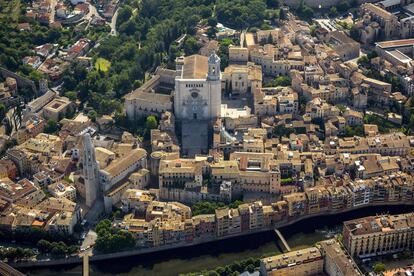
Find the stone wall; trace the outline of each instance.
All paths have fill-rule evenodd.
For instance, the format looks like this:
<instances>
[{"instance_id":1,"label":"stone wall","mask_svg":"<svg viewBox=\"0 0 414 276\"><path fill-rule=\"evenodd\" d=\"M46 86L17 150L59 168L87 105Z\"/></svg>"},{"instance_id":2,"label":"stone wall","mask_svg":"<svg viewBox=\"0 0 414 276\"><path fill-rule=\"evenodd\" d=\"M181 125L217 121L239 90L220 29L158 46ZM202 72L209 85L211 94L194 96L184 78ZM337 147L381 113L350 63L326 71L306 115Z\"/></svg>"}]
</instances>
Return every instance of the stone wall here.
<instances>
[{"instance_id":1,"label":"stone wall","mask_svg":"<svg viewBox=\"0 0 414 276\"><path fill-rule=\"evenodd\" d=\"M15 78L18 86L21 87L29 86L33 91L35 95L38 95L37 87L36 87L35 83L31 80L22 76L18 75L17 74L2 67L0 67L0 73L4 78L9 77Z\"/></svg>"}]
</instances>

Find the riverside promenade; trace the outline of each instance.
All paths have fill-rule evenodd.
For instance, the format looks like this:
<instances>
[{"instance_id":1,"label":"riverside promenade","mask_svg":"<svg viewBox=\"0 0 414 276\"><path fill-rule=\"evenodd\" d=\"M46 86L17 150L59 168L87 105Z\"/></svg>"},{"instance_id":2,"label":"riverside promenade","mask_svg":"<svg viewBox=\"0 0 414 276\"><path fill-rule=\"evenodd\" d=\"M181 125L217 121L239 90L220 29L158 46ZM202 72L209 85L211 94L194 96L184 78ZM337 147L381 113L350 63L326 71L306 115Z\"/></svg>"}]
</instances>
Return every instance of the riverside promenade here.
<instances>
[{"instance_id":1,"label":"riverside promenade","mask_svg":"<svg viewBox=\"0 0 414 276\"><path fill-rule=\"evenodd\" d=\"M281 221L269 228L251 230L231 235L220 237L199 238L189 244L185 242L149 248L140 248L104 254L93 254L89 256L89 261L91 262L131 256L149 254L174 249L185 248L208 243L223 240L265 232L274 231L275 228L280 229L284 227L291 226L303 220L319 217L334 216L354 212L363 209L372 207L401 206L399 207L410 206L414 206L414 201L408 202L400 202L374 203L358 206L352 208L334 211L330 211L322 213L309 214L303 216ZM16 262L10 262L9 265L16 268L41 267L74 264L83 264L83 256L80 256L57 259L51 259L34 261Z\"/></svg>"}]
</instances>

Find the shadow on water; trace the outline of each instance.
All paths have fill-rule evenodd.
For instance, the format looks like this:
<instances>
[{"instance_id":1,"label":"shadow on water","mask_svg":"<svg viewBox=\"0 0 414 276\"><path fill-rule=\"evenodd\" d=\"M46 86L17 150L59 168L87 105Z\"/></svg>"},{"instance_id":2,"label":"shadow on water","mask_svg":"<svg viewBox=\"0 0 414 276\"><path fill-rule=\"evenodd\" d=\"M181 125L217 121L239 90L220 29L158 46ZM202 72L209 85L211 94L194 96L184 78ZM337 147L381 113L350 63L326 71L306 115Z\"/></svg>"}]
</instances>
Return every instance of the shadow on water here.
<instances>
[{"instance_id":1,"label":"shadow on water","mask_svg":"<svg viewBox=\"0 0 414 276\"><path fill-rule=\"evenodd\" d=\"M199 245L190 248L176 249L156 253L95 262L90 265L90 275L147 275L168 276L214 268L218 266L224 266L235 261L246 259L252 257L257 258L270 253L279 253L282 247L273 231L262 233ZM308 219L280 229L285 238L292 249L298 249L310 246L316 242L328 238L318 229L339 229L343 221L376 214L387 213L394 214L414 211L414 206L388 206L384 207L369 207L340 215L324 216ZM61 276L70 275L82 275L82 265L73 265L60 267L24 269L29 275L57 275Z\"/></svg>"}]
</instances>

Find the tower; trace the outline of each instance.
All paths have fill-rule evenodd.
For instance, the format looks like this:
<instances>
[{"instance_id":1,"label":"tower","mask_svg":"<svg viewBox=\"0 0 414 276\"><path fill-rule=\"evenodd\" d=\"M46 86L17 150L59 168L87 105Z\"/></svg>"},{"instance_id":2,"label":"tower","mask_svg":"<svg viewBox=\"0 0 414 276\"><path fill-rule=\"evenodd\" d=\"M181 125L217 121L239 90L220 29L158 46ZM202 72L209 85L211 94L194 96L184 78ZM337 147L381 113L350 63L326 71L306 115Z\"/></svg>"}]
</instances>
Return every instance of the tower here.
<instances>
[{"instance_id":1,"label":"tower","mask_svg":"<svg viewBox=\"0 0 414 276\"><path fill-rule=\"evenodd\" d=\"M95 149L92 143L91 137L89 133L86 133L83 138L84 138L84 147L82 159L83 165L83 173L85 186L86 200L86 204L89 208L92 206L100 193L99 182L99 170L98 165L95 154Z\"/></svg>"},{"instance_id":2,"label":"tower","mask_svg":"<svg viewBox=\"0 0 414 276\"><path fill-rule=\"evenodd\" d=\"M220 63L220 59L214 51L208 58L208 68L207 81L209 85L209 90L210 106L209 117L213 119L219 117L221 112L221 78Z\"/></svg>"},{"instance_id":3,"label":"tower","mask_svg":"<svg viewBox=\"0 0 414 276\"><path fill-rule=\"evenodd\" d=\"M208 60L208 71L207 80L212 81L216 81L220 80L221 75L220 68L220 59L214 51L209 57Z\"/></svg>"},{"instance_id":4,"label":"tower","mask_svg":"<svg viewBox=\"0 0 414 276\"><path fill-rule=\"evenodd\" d=\"M48 83L46 79L42 78L43 79L39 80L39 91L40 95L42 95L46 93L48 89Z\"/></svg>"}]
</instances>

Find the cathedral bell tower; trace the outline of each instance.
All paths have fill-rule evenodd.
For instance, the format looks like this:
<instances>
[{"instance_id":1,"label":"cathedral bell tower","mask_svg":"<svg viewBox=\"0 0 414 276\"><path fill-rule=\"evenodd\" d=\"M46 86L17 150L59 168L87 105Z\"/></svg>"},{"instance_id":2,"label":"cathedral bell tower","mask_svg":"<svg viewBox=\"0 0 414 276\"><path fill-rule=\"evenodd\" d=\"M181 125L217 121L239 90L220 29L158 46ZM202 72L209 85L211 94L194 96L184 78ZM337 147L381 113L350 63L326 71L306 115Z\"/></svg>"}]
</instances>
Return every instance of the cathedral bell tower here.
<instances>
[{"instance_id":1,"label":"cathedral bell tower","mask_svg":"<svg viewBox=\"0 0 414 276\"><path fill-rule=\"evenodd\" d=\"M209 56L208 61L208 73L207 80L212 81L216 81L220 80L220 59L218 55L214 52Z\"/></svg>"}]
</instances>

